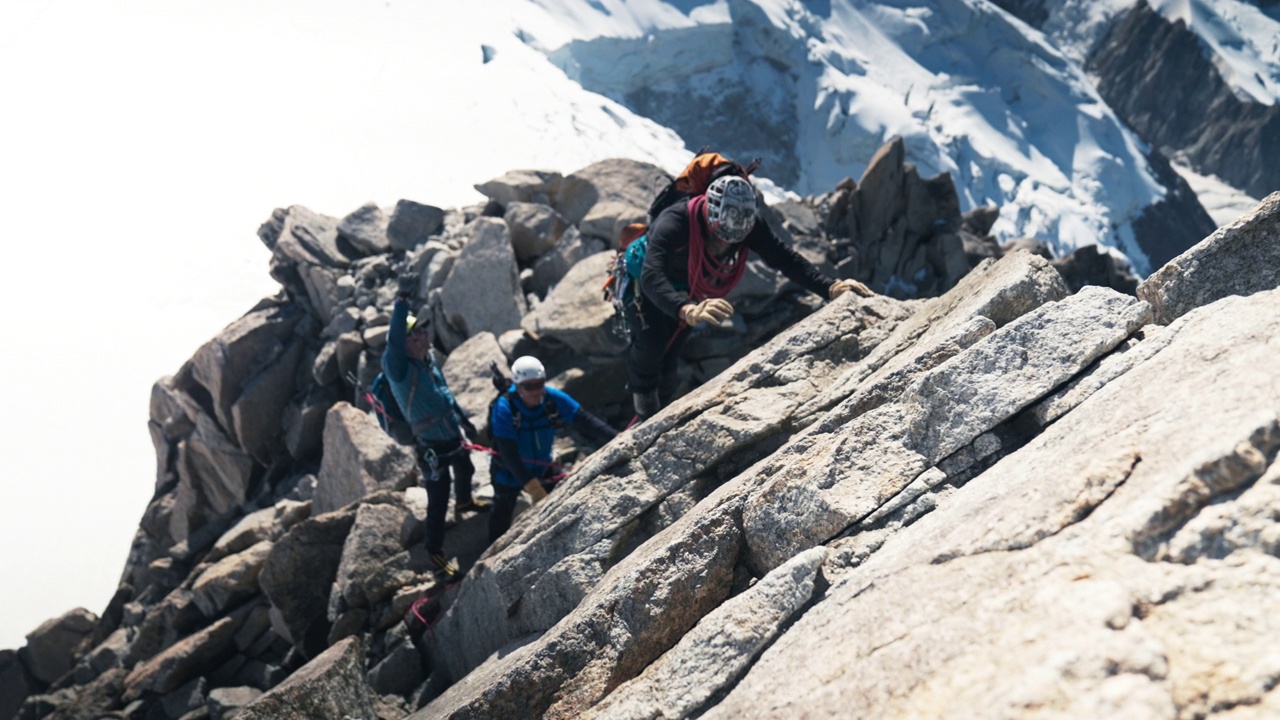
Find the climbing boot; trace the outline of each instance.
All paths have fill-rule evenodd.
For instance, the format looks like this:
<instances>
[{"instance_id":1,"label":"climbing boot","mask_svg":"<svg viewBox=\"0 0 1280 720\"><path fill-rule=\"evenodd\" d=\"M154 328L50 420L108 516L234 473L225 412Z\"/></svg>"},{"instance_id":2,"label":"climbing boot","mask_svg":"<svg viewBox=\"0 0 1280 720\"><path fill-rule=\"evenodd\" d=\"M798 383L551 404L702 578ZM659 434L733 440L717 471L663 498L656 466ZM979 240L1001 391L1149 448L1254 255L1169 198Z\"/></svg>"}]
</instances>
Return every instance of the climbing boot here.
<instances>
[{"instance_id":1,"label":"climbing boot","mask_svg":"<svg viewBox=\"0 0 1280 720\"><path fill-rule=\"evenodd\" d=\"M480 498L474 498L469 501L455 504L454 509L454 522L460 522L464 513L485 513L491 511L491 504L488 500Z\"/></svg>"},{"instance_id":2,"label":"climbing boot","mask_svg":"<svg viewBox=\"0 0 1280 720\"><path fill-rule=\"evenodd\" d=\"M658 392L656 388L650 391L642 393L639 392L633 393L633 404L637 417L637 421L642 421L647 419L657 413L660 408L660 404Z\"/></svg>"},{"instance_id":3,"label":"climbing boot","mask_svg":"<svg viewBox=\"0 0 1280 720\"><path fill-rule=\"evenodd\" d=\"M434 576L439 580L447 584L451 584L456 582L462 578L458 566L441 553L430 553L428 564Z\"/></svg>"}]
</instances>

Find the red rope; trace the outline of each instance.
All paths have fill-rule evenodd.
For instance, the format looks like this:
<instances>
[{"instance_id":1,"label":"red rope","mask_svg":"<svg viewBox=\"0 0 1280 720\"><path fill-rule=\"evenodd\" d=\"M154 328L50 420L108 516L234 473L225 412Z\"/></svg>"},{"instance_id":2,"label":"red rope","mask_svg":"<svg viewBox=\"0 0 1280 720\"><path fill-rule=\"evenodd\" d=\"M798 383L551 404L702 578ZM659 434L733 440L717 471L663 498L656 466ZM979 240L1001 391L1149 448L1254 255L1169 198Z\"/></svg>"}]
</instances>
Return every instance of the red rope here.
<instances>
[{"instance_id":1,"label":"red rope","mask_svg":"<svg viewBox=\"0 0 1280 720\"><path fill-rule=\"evenodd\" d=\"M702 220L707 202L705 194L690 199L688 206L690 221L689 259L687 269L690 286L689 297L694 302L714 298L723 298L740 282L745 272L748 253L743 246L738 247L732 258L723 262L707 256L702 229Z\"/></svg>"},{"instance_id":2,"label":"red rope","mask_svg":"<svg viewBox=\"0 0 1280 720\"><path fill-rule=\"evenodd\" d=\"M569 465L551 462L546 462L528 458L522 456L521 460L527 463L555 469L566 470L557 477L564 477L571 466ZM496 450L480 445L463 440L462 447L468 450L484 452L496 457L500 456Z\"/></svg>"}]
</instances>

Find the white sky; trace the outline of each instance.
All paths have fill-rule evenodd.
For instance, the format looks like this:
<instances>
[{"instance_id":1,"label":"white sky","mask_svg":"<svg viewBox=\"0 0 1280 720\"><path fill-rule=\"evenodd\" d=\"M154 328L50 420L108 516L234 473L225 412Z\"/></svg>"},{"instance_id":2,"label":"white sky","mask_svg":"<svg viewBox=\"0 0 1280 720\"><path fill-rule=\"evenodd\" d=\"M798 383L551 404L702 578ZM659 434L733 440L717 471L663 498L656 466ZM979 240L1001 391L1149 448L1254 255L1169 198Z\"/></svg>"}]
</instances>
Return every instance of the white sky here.
<instances>
[{"instance_id":1,"label":"white sky","mask_svg":"<svg viewBox=\"0 0 1280 720\"><path fill-rule=\"evenodd\" d=\"M268 253L255 233L274 208L297 203L338 218L371 200L389 208L401 197L451 208L483 199L471 187L512 169L532 166L570 172L604 157L623 155L652 160L673 169L688 158L676 136L584 92L564 78L533 78L519 66L524 48L510 33L474 15L497 4L352 0L44 0L0 0L0 217L4 217L6 275L0 298L8 316L0 358L0 575L0 648L16 648L43 621L80 605L100 614L116 587L137 525L154 487L155 459L146 425L153 381L177 371L198 347L279 286L268 276ZM493 63L482 64L481 40L499 49Z\"/></svg>"}]
</instances>

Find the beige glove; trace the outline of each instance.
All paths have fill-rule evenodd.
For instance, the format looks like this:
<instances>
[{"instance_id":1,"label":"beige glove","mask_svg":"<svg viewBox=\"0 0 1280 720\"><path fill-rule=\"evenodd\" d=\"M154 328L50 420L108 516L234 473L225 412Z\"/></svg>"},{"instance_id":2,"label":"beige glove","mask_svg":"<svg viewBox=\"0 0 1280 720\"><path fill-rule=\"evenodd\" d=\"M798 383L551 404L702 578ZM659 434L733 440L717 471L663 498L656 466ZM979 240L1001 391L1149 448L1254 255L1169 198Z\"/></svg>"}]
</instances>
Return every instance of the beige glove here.
<instances>
[{"instance_id":1,"label":"beige glove","mask_svg":"<svg viewBox=\"0 0 1280 720\"><path fill-rule=\"evenodd\" d=\"M734 309L728 301L717 298L713 298L694 304L688 304L681 307L682 318L691 328L703 323L718 323L729 318L733 315Z\"/></svg>"},{"instance_id":2,"label":"beige glove","mask_svg":"<svg viewBox=\"0 0 1280 720\"><path fill-rule=\"evenodd\" d=\"M543 487L539 480L535 479L529 481L524 485L524 489L531 497L534 504L546 497L548 493Z\"/></svg>"},{"instance_id":3,"label":"beige glove","mask_svg":"<svg viewBox=\"0 0 1280 720\"><path fill-rule=\"evenodd\" d=\"M863 297L871 297L875 294L864 284L855 280L849 279L835 281L829 288L829 296L830 300L834 300L845 293L851 290L857 295Z\"/></svg>"}]
</instances>

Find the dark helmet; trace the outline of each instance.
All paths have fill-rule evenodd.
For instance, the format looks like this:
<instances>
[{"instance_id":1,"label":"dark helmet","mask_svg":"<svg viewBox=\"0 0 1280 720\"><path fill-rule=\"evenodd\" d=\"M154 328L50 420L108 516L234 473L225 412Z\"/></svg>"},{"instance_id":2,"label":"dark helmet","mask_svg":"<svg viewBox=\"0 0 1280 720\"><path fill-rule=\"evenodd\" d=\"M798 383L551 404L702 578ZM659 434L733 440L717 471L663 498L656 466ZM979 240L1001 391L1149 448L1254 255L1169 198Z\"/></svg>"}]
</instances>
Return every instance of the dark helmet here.
<instances>
[{"instance_id":1,"label":"dark helmet","mask_svg":"<svg viewBox=\"0 0 1280 720\"><path fill-rule=\"evenodd\" d=\"M712 182L706 193L707 203L707 220L712 232L723 241L733 244L742 242L754 227L756 216L756 198L753 188L746 179L732 175L719 178Z\"/></svg>"}]
</instances>

